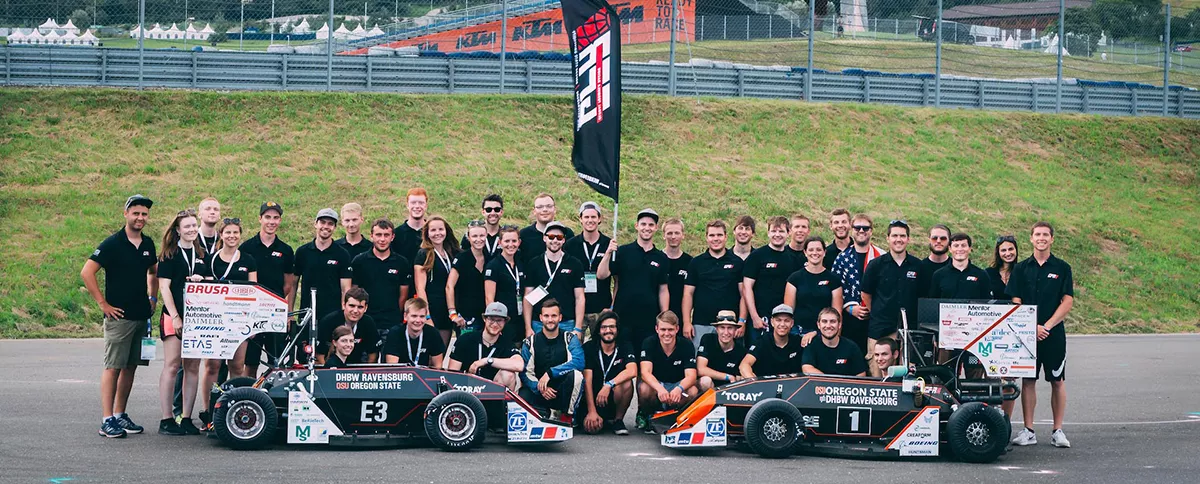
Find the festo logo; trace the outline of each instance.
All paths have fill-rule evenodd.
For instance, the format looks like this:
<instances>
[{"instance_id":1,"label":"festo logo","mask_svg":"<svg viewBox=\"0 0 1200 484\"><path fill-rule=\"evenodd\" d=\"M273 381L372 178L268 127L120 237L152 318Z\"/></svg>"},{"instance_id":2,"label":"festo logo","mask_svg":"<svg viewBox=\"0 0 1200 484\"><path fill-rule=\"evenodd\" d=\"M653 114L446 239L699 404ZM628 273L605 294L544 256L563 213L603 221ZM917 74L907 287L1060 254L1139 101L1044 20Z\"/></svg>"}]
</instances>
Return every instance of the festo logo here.
<instances>
[{"instance_id":1,"label":"festo logo","mask_svg":"<svg viewBox=\"0 0 1200 484\"><path fill-rule=\"evenodd\" d=\"M740 402L756 402L763 394L763 392L750 393L732 392L726 392L725 395L728 400Z\"/></svg>"}]
</instances>

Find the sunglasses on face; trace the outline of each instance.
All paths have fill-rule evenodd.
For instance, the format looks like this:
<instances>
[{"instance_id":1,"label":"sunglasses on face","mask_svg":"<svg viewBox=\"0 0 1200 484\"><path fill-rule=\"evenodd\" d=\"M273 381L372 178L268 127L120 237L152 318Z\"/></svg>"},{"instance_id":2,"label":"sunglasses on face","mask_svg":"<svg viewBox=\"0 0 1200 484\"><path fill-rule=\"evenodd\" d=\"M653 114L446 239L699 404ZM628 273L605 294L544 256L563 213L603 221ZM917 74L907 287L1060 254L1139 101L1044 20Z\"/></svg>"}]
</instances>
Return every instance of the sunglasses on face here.
<instances>
[{"instance_id":1,"label":"sunglasses on face","mask_svg":"<svg viewBox=\"0 0 1200 484\"><path fill-rule=\"evenodd\" d=\"M945 236L930 236L930 240L940 241L944 241L949 240L949 237Z\"/></svg>"},{"instance_id":2,"label":"sunglasses on face","mask_svg":"<svg viewBox=\"0 0 1200 484\"><path fill-rule=\"evenodd\" d=\"M725 316L723 317L718 317L717 321L724 322L736 322L736 319L732 317Z\"/></svg>"},{"instance_id":3,"label":"sunglasses on face","mask_svg":"<svg viewBox=\"0 0 1200 484\"><path fill-rule=\"evenodd\" d=\"M545 234L545 236L548 240L559 241L565 240L565 236L560 234Z\"/></svg>"},{"instance_id":4,"label":"sunglasses on face","mask_svg":"<svg viewBox=\"0 0 1200 484\"><path fill-rule=\"evenodd\" d=\"M872 226L857 225L852 227L855 231L860 232L867 232L872 230Z\"/></svg>"},{"instance_id":5,"label":"sunglasses on face","mask_svg":"<svg viewBox=\"0 0 1200 484\"><path fill-rule=\"evenodd\" d=\"M501 207L484 207L482 210L486 213L498 213L502 212L503 208Z\"/></svg>"},{"instance_id":6,"label":"sunglasses on face","mask_svg":"<svg viewBox=\"0 0 1200 484\"><path fill-rule=\"evenodd\" d=\"M240 225L240 218L224 218L223 220L223 224L229 224Z\"/></svg>"}]
</instances>

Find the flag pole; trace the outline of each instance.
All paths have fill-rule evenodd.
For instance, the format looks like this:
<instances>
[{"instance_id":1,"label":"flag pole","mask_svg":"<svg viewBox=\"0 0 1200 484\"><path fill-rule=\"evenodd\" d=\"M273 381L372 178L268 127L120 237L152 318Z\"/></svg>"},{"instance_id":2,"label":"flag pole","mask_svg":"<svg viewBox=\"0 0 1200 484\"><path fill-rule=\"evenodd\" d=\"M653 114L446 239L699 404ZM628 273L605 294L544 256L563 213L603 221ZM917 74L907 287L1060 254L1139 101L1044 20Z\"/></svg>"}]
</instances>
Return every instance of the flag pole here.
<instances>
[{"instance_id":1,"label":"flag pole","mask_svg":"<svg viewBox=\"0 0 1200 484\"><path fill-rule=\"evenodd\" d=\"M619 203L615 201L614 202L613 227L613 231L612 240L617 240L618 217L618 213Z\"/></svg>"}]
</instances>

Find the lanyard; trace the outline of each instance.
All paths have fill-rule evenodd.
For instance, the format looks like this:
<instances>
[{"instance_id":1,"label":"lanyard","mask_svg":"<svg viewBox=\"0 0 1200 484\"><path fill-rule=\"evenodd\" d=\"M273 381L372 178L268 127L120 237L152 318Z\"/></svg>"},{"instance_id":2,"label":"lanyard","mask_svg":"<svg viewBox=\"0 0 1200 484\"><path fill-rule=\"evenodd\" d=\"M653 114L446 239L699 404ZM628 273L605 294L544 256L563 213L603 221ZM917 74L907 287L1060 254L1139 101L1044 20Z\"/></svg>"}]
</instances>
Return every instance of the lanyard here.
<instances>
[{"instance_id":1,"label":"lanyard","mask_svg":"<svg viewBox=\"0 0 1200 484\"><path fill-rule=\"evenodd\" d=\"M406 334L406 347L410 361L412 365L418 365L418 360L421 351L423 347L423 341L424 331L422 330L418 338L418 341L416 353L417 357L415 359L413 355L414 354L409 339Z\"/></svg>"},{"instance_id":2,"label":"lanyard","mask_svg":"<svg viewBox=\"0 0 1200 484\"><path fill-rule=\"evenodd\" d=\"M590 271L595 271L597 263L595 260L596 254L597 256L601 247L601 241L598 239L597 243L595 244L594 249L589 254L587 247L588 243L584 242L584 251L587 258L588 266Z\"/></svg>"},{"instance_id":3,"label":"lanyard","mask_svg":"<svg viewBox=\"0 0 1200 484\"><path fill-rule=\"evenodd\" d=\"M449 274L451 267L450 259L448 254L444 257L434 249L434 254ZM433 277L431 273L430 277L431 281Z\"/></svg>"},{"instance_id":4,"label":"lanyard","mask_svg":"<svg viewBox=\"0 0 1200 484\"><path fill-rule=\"evenodd\" d=\"M481 342L477 349L477 360L482 360L484 359L482 351L484 345L481 338ZM496 350L495 344L491 348L491 349L487 355L488 358L491 358L494 354Z\"/></svg>"},{"instance_id":5,"label":"lanyard","mask_svg":"<svg viewBox=\"0 0 1200 484\"><path fill-rule=\"evenodd\" d=\"M196 256L194 248L186 248L180 247L180 254L183 258L185 262L189 264L189 271L188 276L194 274L194 268L196 261ZM189 249L191 252L190 261L186 253Z\"/></svg>"},{"instance_id":6,"label":"lanyard","mask_svg":"<svg viewBox=\"0 0 1200 484\"><path fill-rule=\"evenodd\" d=\"M198 237L199 241L204 248L206 252L213 253L216 244L216 240L214 237L214 241L212 247L205 243L205 239L202 235Z\"/></svg>"},{"instance_id":7,"label":"lanyard","mask_svg":"<svg viewBox=\"0 0 1200 484\"><path fill-rule=\"evenodd\" d=\"M602 371L601 377L607 380L609 372L614 365L619 355L619 348L615 348L613 355L609 362L609 364L605 367L604 360L604 354L602 348L598 350L599 361Z\"/></svg>"},{"instance_id":8,"label":"lanyard","mask_svg":"<svg viewBox=\"0 0 1200 484\"><path fill-rule=\"evenodd\" d=\"M235 264L240 258L240 250L236 250L233 259L228 265L222 277L217 280L226 280L232 268ZM214 271L216 266L215 262L219 256L219 253L214 253L213 260L210 264ZM215 277L215 271L214 274Z\"/></svg>"},{"instance_id":9,"label":"lanyard","mask_svg":"<svg viewBox=\"0 0 1200 484\"><path fill-rule=\"evenodd\" d=\"M553 281L556 276L561 265L563 261L563 257L559 259L554 267L553 272L550 267L548 256L543 257L548 277L545 285L547 289L551 286Z\"/></svg>"},{"instance_id":10,"label":"lanyard","mask_svg":"<svg viewBox=\"0 0 1200 484\"><path fill-rule=\"evenodd\" d=\"M515 290L517 294L518 304L520 300L520 290L521 284L518 276L519 272L516 267L516 263L515 260L511 267L505 260L503 265L504 265L512 277L514 282Z\"/></svg>"},{"instance_id":11,"label":"lanyard","mask_svg":"<svg viewBox=\"0 0 1200 484\"><path fill-rule=\"evenodd\" d=\"M487 235L485 239L485 247L487 250L486 255L494 255L499 246L500 240L498 233L493 242L488 242L493 239L491 235Z\"/></svg>"}]
</instances>

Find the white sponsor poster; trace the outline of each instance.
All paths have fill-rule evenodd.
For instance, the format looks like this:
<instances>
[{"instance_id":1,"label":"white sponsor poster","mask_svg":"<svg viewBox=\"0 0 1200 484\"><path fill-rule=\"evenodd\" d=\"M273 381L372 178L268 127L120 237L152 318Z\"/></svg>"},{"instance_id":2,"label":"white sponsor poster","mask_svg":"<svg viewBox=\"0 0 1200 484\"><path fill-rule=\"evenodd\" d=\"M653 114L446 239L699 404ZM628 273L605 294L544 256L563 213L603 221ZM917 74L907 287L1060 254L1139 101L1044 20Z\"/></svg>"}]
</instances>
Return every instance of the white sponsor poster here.
<instances>
[{"instance_id":1,"label":"white sponsor poster","mask_svg":"<svg viewBox=\"0 0 1200 484\"><path fill-rule=\"evenodd\" d=\"M660 438L661 445L674 448L705 447L720 447L728 444L726 406L716 406L709 413L699 420L691 427L672 432L662 434Z\"/></svg>"},{"instance_id":2,"label":"white sponsor poster","mask_svg":"<svg viewBox=\"0 0 1200 484\"><path fill-rule=\"evenodd\" d=\"M300 391L290 391L289 395L287 443L292 444L327 444L330 435L343 435L339 428L321 411L306 392Z\"/></svg>"},{"instance_id":3,"label":"white sponsor poster","mask_svg":"<svg viewBox=\"0 0 1200 484\"><path fill-rule=\"evenodd\" d=\"M527 411L516 402L507 402L507 417L508 421L507 428L508 443L543 442L559 442L571 439L572 435L572 428L545 422L532 413Z\"/></svg>"},{"instance_id":4,"label":"white sponsor poster","mask_svg":"<svg viewBox=\"0 0 1200 484\"><path fill-rule=\"evenodd\" d=\"M939 456L940 420L940 408L932 406L928 406L904 428L902 432L888 444L887 449L899 451L900 456Z\"/></svg>"},{"instance_id":5,"label":"white sponsor poster","mask_svg":"<svg viewBox=\"0 0 1200 484\"><path fill-rule=\"evenodd\" d=\"M940 303L939 308L939 346L944 349L965 349L978 357L990 377L1018 377L1031 378L1035 377L1036 349L1037 307L1032 305L953 303Z\"/></svg>"},{"instance_id":6,"label":"white sponsor poster","mask_svg":"<svg viewBox=\"0 0 1200 484\"><path fill-rule=\"evenodd\" d=\"M182 358L231 359L240 344L255 334L271 332L286 332L288 308L285 300L256 285L238 285L219 283L200 283L188 282L185 287L183 316Z\"/></svg>"}]
</instances>

